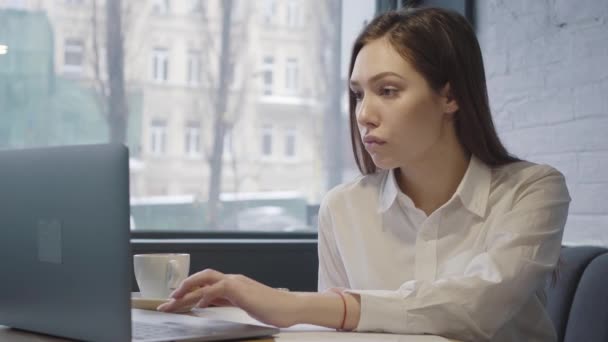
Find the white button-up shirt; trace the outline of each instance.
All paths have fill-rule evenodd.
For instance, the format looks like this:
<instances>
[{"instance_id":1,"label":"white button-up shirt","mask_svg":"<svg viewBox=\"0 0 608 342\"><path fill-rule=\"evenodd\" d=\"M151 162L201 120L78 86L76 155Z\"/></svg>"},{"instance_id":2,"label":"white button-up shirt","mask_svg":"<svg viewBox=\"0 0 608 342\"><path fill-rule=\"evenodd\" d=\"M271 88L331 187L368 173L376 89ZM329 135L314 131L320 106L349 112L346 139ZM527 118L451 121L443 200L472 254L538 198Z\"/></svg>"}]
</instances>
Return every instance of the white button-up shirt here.
<instances>
[{"instance_id":1,"label":"white button-up shirt","mask_svg":"<svg viewBox=\"0 0 608 342\"><path fill-rule=\"evenodd\" d=\"M452 198L429 216L415 206L411 199L398 189L393 171L379 171L334 188L326 196L319 211L319 291L334 287L343 287L361 297L361 315L356 331L379 331L408 334L435 334L467 341L556 341L555 330L545 309L543 291L547 279L557 265L570 199L563 175L549 166L518 162L492 169L473 156L462 180Z\"/></svg>"}]
</instances>

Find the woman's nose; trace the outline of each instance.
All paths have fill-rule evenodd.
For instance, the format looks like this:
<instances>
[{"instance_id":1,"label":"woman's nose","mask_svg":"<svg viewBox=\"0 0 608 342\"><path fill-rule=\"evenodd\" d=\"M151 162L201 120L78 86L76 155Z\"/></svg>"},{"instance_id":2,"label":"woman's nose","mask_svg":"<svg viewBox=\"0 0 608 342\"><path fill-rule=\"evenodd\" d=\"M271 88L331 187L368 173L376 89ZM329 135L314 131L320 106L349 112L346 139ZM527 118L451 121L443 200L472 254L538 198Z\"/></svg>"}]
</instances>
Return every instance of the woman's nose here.
<instances>
[{"instance_id":1,"label":"woman's nose","mask_svg":"<svg viewBox=\"0 0 608 342\"><path fill-rule=\"evenodd\" d=\"M378 117L373 108L373 106L370 102L369 98L363 98L360 103L357 109L357 121L360 126L367 127L376 127L378 124Z\"/></svg>"}]
</instances>

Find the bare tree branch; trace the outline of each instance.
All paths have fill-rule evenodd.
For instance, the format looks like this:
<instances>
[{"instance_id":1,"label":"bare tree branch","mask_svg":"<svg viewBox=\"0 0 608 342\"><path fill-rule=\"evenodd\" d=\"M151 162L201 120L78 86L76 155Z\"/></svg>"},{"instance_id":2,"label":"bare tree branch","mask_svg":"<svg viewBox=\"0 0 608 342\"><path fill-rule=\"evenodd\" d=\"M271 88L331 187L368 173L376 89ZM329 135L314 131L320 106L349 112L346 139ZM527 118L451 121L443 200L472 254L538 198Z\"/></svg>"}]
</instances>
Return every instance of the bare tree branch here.
<instances>
[{"instance_id":1,"label":"bare tree branch","mask_svg":"<svg viewBox=\"0 0 608 342\"><path fill-rule=\"evenodd\" d=\"M246 8L243 1L237 2L233 0L224 0L220 2L221 12L221 26L217 80L216 85L213 89L215 93L215 104L213 114L213 144L209 167L210 171L209 190L207 213L207 223L211 229L217 227L219 222L219 197L221 190L223 162L224 139L227 129L234 127L235 121L241 117L243 110L242 104L245 100L249 82L251 78L246 72L245 64L246 52L247 23L245 13ZM240 78L235 77L236 69L245 76ZM233 162L236 162L237 155L233 155ZM239 89L235 98L235 88ZM241 84L235 84L239 80Z\"/></svg>"},{"instance_id":2,"label":"bare tree branch","mask_svg":"<svg viewBox=\"0 0 608 342\"><path fill-rule=\"evenodd\" d=\"M104 118L107 116L107 86L103 79L101 74L102 62L100 52L100 47L98 35L99 31L98 5L97 0L93 0L91 4L92 5L91 20L92 49L93 51L91 63L93 69L94 77L95 97Z\"/></svg>"}]
</instances>

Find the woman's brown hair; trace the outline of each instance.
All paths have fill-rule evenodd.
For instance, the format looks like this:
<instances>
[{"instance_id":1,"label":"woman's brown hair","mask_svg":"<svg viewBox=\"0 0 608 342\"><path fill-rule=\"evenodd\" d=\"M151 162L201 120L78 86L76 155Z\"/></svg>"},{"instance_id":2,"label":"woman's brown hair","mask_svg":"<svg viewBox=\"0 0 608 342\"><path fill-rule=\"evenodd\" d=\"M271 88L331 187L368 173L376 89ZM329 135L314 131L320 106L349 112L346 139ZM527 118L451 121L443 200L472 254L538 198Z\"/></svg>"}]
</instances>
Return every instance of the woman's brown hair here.
<instances>
[{"instance_id":1,"label":"woman's brown hair","mask_svg":"<svg viewBox=\"0 0 608 342\"><path fill-rule=\"evenodd\" d=\"M454 117L455 130L459 141L466 151L472 154L489 166L499 166L519 160L509 154L499 139L494 127L490 111L481 51L473 29L466 19L458 13L449 10L434 8L424 9L403 9L382 14L369 23L355 41L352 51L349 70L349 79L352 74L355 61L360 50L371 41L383 38L387 39L391 46L422 75L433 90L437 92L449 83L452 94L460 107ZM351 141L355 159L360 171L364 174L375 173L376 167L362 143L355 112L356 100L354 93L349 90L349 101Z\"/></svg>"}]
</instances>

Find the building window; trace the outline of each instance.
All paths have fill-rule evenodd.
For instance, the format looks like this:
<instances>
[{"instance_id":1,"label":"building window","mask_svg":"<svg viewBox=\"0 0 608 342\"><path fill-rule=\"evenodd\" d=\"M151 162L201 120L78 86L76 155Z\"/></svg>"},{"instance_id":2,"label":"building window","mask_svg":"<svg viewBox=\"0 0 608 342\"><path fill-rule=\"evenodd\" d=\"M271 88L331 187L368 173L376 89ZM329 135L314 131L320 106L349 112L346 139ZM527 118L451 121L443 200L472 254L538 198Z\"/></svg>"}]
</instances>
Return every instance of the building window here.
<instances>
[{"instance_id":1,"label":"building window","mask_svg":"<svg viewBox=\"0 0 608 342\"><path fill-rule=\"evenodd\" d=\"M152 155L160 156L166 154L167 129L167 124L166 120L155 119L151 122L150 135L150 150Z\"/></svg>"},{"instance_id":2,"label":"building window","mask_svg":"<svg viewBox=\"0 0 608 342\"><path fill-rule=\"evenodd\" d=\"M84 44L82 40L78 39L69 38L65 40L64 51L64 71L71 73L81 73L83 69L84 61Z\"/></svg>"},{"instance_id":3,"label":"building window","mask_svg":"<svg viewBox=\"0 0 608 342\"><path fill-rule=\"evenodd\" d=\"M262 23L269 26L273 24L276 16L276 0L265 0L264 5L262 11L263 11L262 16Z\"/></svg>"},{"instance_id":4,"label":"building window","mask_svg":"<svg viewBox=\"0 0 608 342\"><path fill-rule=\"evenodd\" d=\"M300 24L299 16L300 18L299 7L297 1L293 0L291 0L287 2L287 26L293 28L298 27Z\"/></svg>"},{"instance_id":5,"label":"building window","mask_svg":"<svg viewBox=\"0 0 608 342\"><path fill-rule=\"evenodd\" d=\"M285 140L285 156L289 158L293 158L295 157L296 145L296 131L295 127L290 127L286 129Z\"/></svg>"},{"instance_id":6,"label":"building window","mask_svg":"<svg viewBox=\"0 0 608 342\"><path fill-rule=\"evenodd\" d=\"M298 79L299 73L298 66L298 62L296 58L288 58L286 65L286 90L292 94L297 92L298 86Z\"/></svg>"},{"instance_id":7,"label":"building window","mask_svg":"<svg viewBox=\"0 0 608 342\"><path fill-rule=\"evenodd\" d=\"M273 80L274 58L271 56L264 57L262 69L263 71L262 80L263 84L262 86L264 95L272 95L273 91Z\"/></svg>"},{"instance_id":8,"label":"building window","mask_svg":"<svg viewBox=\"0 0 608 342\"><path fill-rule=\"evenodd\" d=\"M186 124L185 147L185 152L188 157L193 158L197 158L201 156L201 126L199 121L190 121Z\"/></svg>"},{"instance_id":9,"label":"building window","mask_svg":"<svg viewBox=\"0 0 608 342\"><path fill-rule=\"evenodd\" d=\"M169 61L168 50L165 48L154 48L152 56L152 79L157 82L168 82L168 73Z\"/></svg>"},{"instance_id":10,"label":"building window","mask_svg":"<svg viewBox=\"0 0 608 342\"><path fill-rule=\"evenodd\" d=\"M154 14L158 14L163 15L169 14L170 10L170 1L168 0L154 0L153 5L152 11Z\"/></svg>"},{"instance_id":11,"label":"building window","mask_svg":"<svg viewBox=\"0 0 608 342\"><path fill-rule=\"evenodd\" d=\"M187 81L189 85L196 85L200 84L201 78L201 53L198 51L189 51L188 56L187 73Z\"/></svg>"},{"instance_id":12,"label":"building window","mask_svg":"<svg viewBox=\"0 0 608 342\"><path fill-rule=\"evenodd\" d=\"M272 136L273 130L272 125L264 125L262 128L262 146L261 144L262 151L262 155L265 156L271 156L272 154Z\"/></svg>"}]
</instances>

